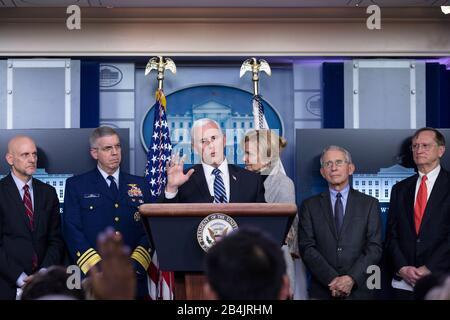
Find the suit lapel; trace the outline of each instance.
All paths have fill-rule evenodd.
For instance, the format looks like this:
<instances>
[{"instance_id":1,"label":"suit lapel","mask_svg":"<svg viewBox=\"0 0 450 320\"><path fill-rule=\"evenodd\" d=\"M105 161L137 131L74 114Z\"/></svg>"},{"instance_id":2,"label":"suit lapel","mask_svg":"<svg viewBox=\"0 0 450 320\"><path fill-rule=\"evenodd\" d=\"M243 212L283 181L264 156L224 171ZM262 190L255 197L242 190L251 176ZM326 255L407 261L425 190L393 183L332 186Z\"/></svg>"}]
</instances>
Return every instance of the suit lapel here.
<instances>
[{"instance_id":1,"label":"suit lapel","mask_svg":"<svg viewBox=\"0 0 450 320\"><path fill-rule=\"evenodd\" d=\"M22 216L21 217L17 217L21 222L22 220L25 226L28 231L31 231L29 223L29 220L25 213L25 208L23 203L23 199L22 199L18 189L11 175L10 173L6 178L6 188L12 203L13 203L14 207L11 211L12 212L16 215Z\"/></svg>"},{"instance_id":2,"label":"suit lapel","mask_svg":"<svg viewBox=\"0 0 450 320\"><path fill-rule=\"evenodd\" d=\"M126 196L128 195L128 183L129 181L127 180L125 175L120 172L119 175L119 192L118 199L120 200Z\"/></svg>"},{"instance_id":3,"label":"suit lapel","mask_svg":"<svg viewBox=\"0 0 450 320\"><path fill-rule=\"evenodd\" d=\"M356 211L356 204L357 206L356 197L356 191L351 188L350 187L346 204L344 217L340 234L344 234L347 227L351 222Z\"/></svg>"},{"instance_id":4,"label":"suit lapel","mask_svg":"<svg viewBox=\"0 0 450 320\"><path fill-rule=\"evenodd\" d=\"M34 230L37 230L38 224L39 226L39 221L41 214L41 205L43 202L43 194L41 188L38 188L35 178L34 180L34 177L32 182L33 188L33 195L34 199L33 216Z\"/></svg>"},{"instance_id":5,"label":"suit lapel","mask_svg":"<svg viewBox=\"0 0 450 320\"><path fill-rule=\"evenodd\" d=\"M228 167L229 172L230 192L230 198L228 202L230 203L235 202L239 202L238 199L239 196L238 177L236 170L233 166L229 164Z\"/></svg>"},{"instance_id":6,"label":"suit lapel","mask_svg":"<svg viewBox=\"0 0 450 320\"><path fill-rule=\"evenodd\" d=\"M444 197L447 196L449 189L448 179L445 173L442 168L436 180L429 198L427 204L419 231L419 235L426 225L430 220L433 213L441 211L439 205L442 205Z\"/></svg>"},{"instance_id":7,"label":"suit lapel","mask_svg":"<svg viewBox=\"0 0 450 320\"><path fill-rule=\"evenodd\" d=\"M407 214L406 218L408 221L410 225L410 227L414 234L416 234L415 228L414 217L415 193L415 189L418 177L420 176L416 175L409 185L406 190L405 203L405 209L404 214Z\"/></svg>"},{"instance_id":8,"label":"suit lapel","mask_svg":"<svg viewBox=\"0 0 450 320\"><path fill-rule=\"evenodd\" d=\"M93 172L92 183L95 185L94 190L98 190L100 193L109 198L112 200L117 200L113 198L109 191L107 182L106 181L103 177L97 167Z\"/></svg>"},{"instance_id":9,"label":"suit lapel","mask_svg":"<svg viewBox=\"0 0 450 320\"><path fill-rule=\"evenodd\" d=\"M191 177L193 180L198 189L198 192L204 200L205 203L210 203L211 201L211 195L207 184L203 167L201 164L197 164L199 165L194 166L194 173Z\"/></svg>"},{"instance_id":10,"label":"suit lapel","mask_svg":"<svg viewBox=\"0 0 450 320\"><path fill-rule=\"evenodd\" d=\"M328 191L321 193L320 202L321 208L320 212L324 215L325 219L327 222L331 231L337 241L337 234L335 225L333 217L333 212L331 206L331 200L330 196L329 191Z\"/></svg>"}]
</instances>

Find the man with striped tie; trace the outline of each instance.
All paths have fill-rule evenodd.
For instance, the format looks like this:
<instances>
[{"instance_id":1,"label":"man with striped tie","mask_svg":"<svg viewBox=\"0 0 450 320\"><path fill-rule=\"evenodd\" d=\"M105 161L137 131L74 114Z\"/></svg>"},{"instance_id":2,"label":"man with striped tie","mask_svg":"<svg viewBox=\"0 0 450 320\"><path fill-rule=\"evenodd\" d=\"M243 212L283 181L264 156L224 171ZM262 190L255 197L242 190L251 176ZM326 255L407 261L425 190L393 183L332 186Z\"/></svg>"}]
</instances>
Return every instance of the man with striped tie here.
<instances>
[{"instance_id":1,"label":"man with striped tie","mask_svg":"<svg viewBox=\"0 0 450 320\"><path fill-rule=\"evenodd\" d=\"M195 121L191 129L192 145L195 152L200 156L201 164L197 164L185 172L183 169L184 161L178 156L174 156L168 164L167 169L168 180L164 194L162 194L161 201L172 203L178 202L185 203L227 203L231 202L238 203L265 202L264 193L264 188L261 176L235 165L229 164L224 154L224 150L226 143L226 138L217 122L211 119L204 118Z\"/></svg>"},{"instance_id":2,"label":"man with striped tie","mask_svg":"<svg viewBox=\"0 0 450 320\"><path fill-rule=\"evenodd\" d=\"M62 263L64 244L61 234L61 229L58 198L54 188L32 177L37 167L37 149L33 140L26 136L15 136L9 141L6 159L11 169L10 173L0 181L0 300L18 298L25 283L31 279L33 273L43 268Z\"/></svg>"}]
</instances>

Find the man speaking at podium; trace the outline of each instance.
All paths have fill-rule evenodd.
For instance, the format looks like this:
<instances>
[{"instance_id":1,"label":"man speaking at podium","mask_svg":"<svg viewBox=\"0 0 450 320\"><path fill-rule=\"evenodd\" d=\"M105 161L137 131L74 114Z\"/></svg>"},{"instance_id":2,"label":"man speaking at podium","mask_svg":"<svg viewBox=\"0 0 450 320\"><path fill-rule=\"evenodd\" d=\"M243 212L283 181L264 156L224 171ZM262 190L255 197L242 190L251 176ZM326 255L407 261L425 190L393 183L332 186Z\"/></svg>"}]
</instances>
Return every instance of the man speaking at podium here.
<instances>
[{"instance_id":1,"label":"man speaking at podium","mask_svg":"<svg viewBox=\"0 0 450 320\"><path fill-rule=\"evenodd\" d=\"M183 171L184 159L180 159L179 156L174 156L167 166L167 173L168 179L165 191L159 201L167 203L206 203L210 202L217 203L229 203L229 202L240 203L265 202L263 182L260 175L234 165L228 163L224 155L224 150L226 143L226 138L217 122L211 119L204 118L195 121L191 130L192 144L194 151L201 157L201 164L196 164L186 172Z\"/></svg>"}]
</instances>

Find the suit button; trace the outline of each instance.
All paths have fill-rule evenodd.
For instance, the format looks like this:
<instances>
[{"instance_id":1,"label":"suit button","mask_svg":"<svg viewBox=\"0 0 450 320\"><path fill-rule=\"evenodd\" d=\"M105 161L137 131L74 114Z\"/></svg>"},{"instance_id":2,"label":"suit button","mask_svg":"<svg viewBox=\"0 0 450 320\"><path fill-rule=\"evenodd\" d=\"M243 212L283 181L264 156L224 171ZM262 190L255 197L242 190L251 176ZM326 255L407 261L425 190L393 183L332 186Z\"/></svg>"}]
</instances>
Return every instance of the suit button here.
<instances>
[{"instance_id":1,"label":"suit button","mask_svg":"<svg viewBox=\"0 0 450 320\"><path fill-rule=\"evenodd\" d=\"M342 250L342 248L340 247L336 249L338 250L336 251L341 252Z\"/></svg>"},{"instance_id":2,"label":"suit button","mask_svg":"<svg viewBox=\"0 0 450 320\"><path fill-rule=\"evenodd\" d=\"M119 206L118 202L117 204L116 202L114 206L116 207L114 208L116 208L120 207Z\"/></svg>"},{"instance_id":3,"label":"suit button","mask_svg":"<svg viewBox=\"0 0 450 320\"><path fill-rule=\"evenodd\" d=\"M80 258L81 254L78 250L76 254L78 258L79 256Z\"/></svg>"},{"instance_id":4,"label":"suit button","mask_svg":"<svg viewBox=\"0 0 450 320\"><path fill-rule=\"evenodd\" d=\"M119 221L119 217L115 217L116 218L114 219L117 223Z\"/></svg>"},{"instance_id":5,"label":"suit button","mask_svg":"<svg viewBox=\"0 0 450 320\"><path fill-rule=\"evenodd\" d=\"M91 206L89 208L90 210L94 210L92 209L95 207Z\"/></svg>"},{"instance_id":6,"label":"suit button","mask_svg":"<svg viewBox=\"0 0 450 320\"><path fill-rule=\"evenodd\" d=\"M416 242L419 243L421 242L421 239L417 239Z\"/></svg>"}]
</instances>

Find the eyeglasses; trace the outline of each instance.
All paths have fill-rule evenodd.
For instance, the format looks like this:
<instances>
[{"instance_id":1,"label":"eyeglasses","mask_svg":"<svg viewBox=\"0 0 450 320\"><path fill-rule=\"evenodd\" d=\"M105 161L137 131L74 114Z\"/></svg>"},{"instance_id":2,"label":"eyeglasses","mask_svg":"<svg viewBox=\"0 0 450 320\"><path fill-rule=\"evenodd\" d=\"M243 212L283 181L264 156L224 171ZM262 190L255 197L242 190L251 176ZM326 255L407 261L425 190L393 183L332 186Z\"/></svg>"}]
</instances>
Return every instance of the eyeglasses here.
<instances>
[{"instance_id":1,"label":"eyeglasses","mask_svg":"<svg viewBox=\"0 0 450 320\"><path fill-rule=\"evenodd\" d=\"M103 152L108 152L108 153L113 151L113 149L119 151L121 150L121 146L120 144L116 144L118 145L110 146L101 147L93 148L94 149L99 150Z\"/></svg>"},{"instance_id":2,"label":"eyeglasses","mask_svg":"<svg viewBox=\"0 0 450 320\"><path fill-rule=\"evenodd\" d=\"M433 146L438 145L435 143L423 144L417 143L419 144L412 144L410 148L413 151L417 151L421 148L425 151L429 151Z\"/></svg>"},{"instance_id":3,"label":"eyeglasses","mask_svg":"<svg viewBox=\"0 0 450 320\"><path fill-rule=\"evenodd\" d=\"M322 165L323 168L327 168L328 169L332 167L333 165L333 163L336 167L340 167L342 166L346 163L348 163L348 161L339 159L340 160L330 161L324 162Z\"/></svg>"}]
</instances>

